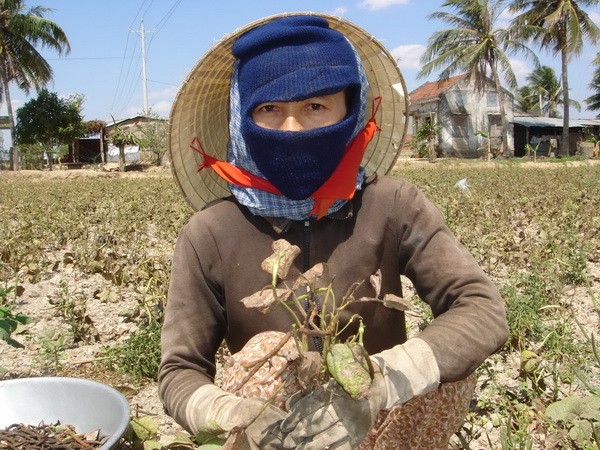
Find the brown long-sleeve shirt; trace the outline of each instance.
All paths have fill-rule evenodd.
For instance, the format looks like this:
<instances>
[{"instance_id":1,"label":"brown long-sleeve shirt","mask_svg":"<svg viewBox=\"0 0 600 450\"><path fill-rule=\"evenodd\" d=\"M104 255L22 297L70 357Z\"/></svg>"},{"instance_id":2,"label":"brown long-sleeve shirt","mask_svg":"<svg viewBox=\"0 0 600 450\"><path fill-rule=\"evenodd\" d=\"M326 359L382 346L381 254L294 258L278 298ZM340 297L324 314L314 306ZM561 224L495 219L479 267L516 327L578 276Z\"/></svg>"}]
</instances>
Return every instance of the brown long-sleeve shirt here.
<instances>
[{"instance_id":1,"label":"brown long-sleeve shirt","mask_svg":"<svg viewBox=\"0 0 600 450\"><path fill-rule=\"evenodd\" d=\"M413 283L419 295L431 308L435 318L419 336L433 349L439 368L441 382L463 379L506 341L508 332L504 305L498 291L466 249L459 243L446 226L440 213L414 185L400 179L380 177L368 182L347 207L332 216L316 221L276 221L254 216L232 198L217 201L195 214L181 230L174 254L168 302L162 334L162 360L159 372L159 392L170 414L185 427L185 407L191 394L202 385L212 382L215 372L215 353L224 338L233 352L239 351L251 336L266 330L290 331L291 317L281 307L266 315L244 307L240 300L270 285L270 275L260 269L261 262L272 253L271 245L275 240L284 239L302 248L290 278L319 262L326 262L334 278L333 287L336 300L340 300L353 283L362 282L354 297L375 296L368 279L381 269L381 296L386 293L402 295L400 275L406 275ZM373 354L406 341L405 314L372 302L351 304L350 311L361 314L366 329L364 339L366 349Z\"/></svg>"}]
</instances>

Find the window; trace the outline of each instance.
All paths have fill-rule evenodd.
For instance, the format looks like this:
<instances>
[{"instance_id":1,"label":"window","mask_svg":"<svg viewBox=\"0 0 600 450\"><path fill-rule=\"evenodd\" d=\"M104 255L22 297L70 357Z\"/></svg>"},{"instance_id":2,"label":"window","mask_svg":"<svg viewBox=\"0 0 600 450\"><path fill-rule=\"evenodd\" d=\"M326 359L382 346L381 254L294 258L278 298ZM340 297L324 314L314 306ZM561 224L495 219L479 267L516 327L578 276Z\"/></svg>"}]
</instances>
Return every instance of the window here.
<instances>
[{"instance_id":1,"label":"window","mask_svg":"<svg viewBox=\"0 0 600 450\"><path fill-rule=\"evenodd\" d=\"M456 91L455 93L454 91L454 99L457 105L460 106L465 106L467 103L467 94L464 92L460 91Z\"/></svg>"},{"instance_id":2,"label":"window","mask_svg":"<svg viewBox=\"0 0 600 450\"><path fill-rule=\"evenodd\" d=\"M453 115L452 118L452 136L458 138L468 138L468 115Z\"/></svg>"},{"instance_id":3,"label":"window","mask_svg":"<svg viewBox=\"0 0 600 450\"><path fill-rule=\"evenodd\" d=\"M486 95L486 101L487 107L493 108L497 108L498 106L498 93L494 91L495 92L487 92Z\"/></svg>"}]
</instances>

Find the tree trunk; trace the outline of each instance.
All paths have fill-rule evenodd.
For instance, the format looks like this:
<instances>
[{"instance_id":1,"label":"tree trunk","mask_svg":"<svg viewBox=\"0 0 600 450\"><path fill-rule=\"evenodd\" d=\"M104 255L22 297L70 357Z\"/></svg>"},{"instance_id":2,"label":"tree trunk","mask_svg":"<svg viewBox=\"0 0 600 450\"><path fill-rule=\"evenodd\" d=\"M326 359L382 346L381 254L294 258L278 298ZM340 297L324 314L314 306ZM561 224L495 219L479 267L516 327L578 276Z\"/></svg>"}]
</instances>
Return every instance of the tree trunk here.
<instances>
[{"instance_id":1,"label":"tree trunk","mask_svg":"<svg viewBox=\"0 0 600 450\"><path fill-rule=\"evenodd\" d=\"M105 130L103 125L102 128L100 132L100 156L102 165L106 164L105 163L105 155L104 151L105 143Z\"/></svg>"},{"instance_id":2,"label":"tree trunk","mask_svg":"<svg viewBox=\"0 0 600 450\"><path fill-rule=\"evenodd\" d=\"M119 171L121 172L125 172L126 168L125 159L125 146L120 144L119 149Z\"/></svg>"},{"instance_id":3,"label":"tree trunk","mask_svg":"<svg viewBox=\"0 0 600 450\"><path fill-rule=\"evenodd\" d=\"M10 164L10 170L14 171L19 170L19 155L18 148L15 143L15 128L14 115L11 102L8 79L6 75L6 71L3 64L0 68L4 93L4 98L6 102L9 119L11 139Z\"/></svg>"},{"instance_id":4,"label":"tree trunk","mask_svg":"<svg viewBox=\"0 0 600 450\"><path fill-rule=\"evenodd\" d=\"M570 144L569 139L569 127L570 119L569 102L570 104L569 96L568 73L568 58L567 51L564 47L561 52L562 72L563 98L563 123L562 138L557 156L568 156Z\"/></svg>"},{"instance_id":5,"label":"tree trunk","mask_svg":"<svg viewBox=\"0 0 600 450\"><path fill-rule=\"evenodd\" d=\"M514 150L509 139L509 125L506 117L505 104L505 94L500 83L500 80L496 64L492 64L492 72L496 90L498 94L498 100L502 131L501 132L501 147L503 154L503 156L508 157L514 156Z\"/></svg>"},{"instance_id":6,"label":"tree trunk","mask_svg":"<svg viewBox=\"0 0 600 450\"><path fill-rule=\"evenodd\" d=\"M428 150L429 156L429 161L432 162L436 162L437 154L436 147L435 143L436 144L434 139L430 138L427 143Z\"/></svg>"}]
</instances>

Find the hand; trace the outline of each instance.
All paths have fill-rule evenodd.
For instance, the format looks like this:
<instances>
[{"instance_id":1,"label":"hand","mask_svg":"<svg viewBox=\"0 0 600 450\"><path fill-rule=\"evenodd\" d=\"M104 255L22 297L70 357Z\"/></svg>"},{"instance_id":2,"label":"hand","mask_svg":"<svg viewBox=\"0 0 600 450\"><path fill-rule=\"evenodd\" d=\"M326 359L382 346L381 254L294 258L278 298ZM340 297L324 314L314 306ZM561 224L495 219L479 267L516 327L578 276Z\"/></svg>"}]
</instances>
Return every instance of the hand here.
<instances>
[{"instance_id":1,"label":"hand","mask_svg":"<svg viewBox=\"0 0 600 450\"><path fill-rule=\"evenodd\" d=\"M284 436L283 447L287 449L322 449L328 447L338 449L349 450L355 448L364 438L374 423L380 409L386 404L387 398L386 386L378 366L374 364L375 375L369 393L366 398L355 400L348 395L335 380L331 380L324 386L301 398L290 406L290 412L280 425L280 429Z\"/></svg>"},{"instance_id":2,"label":"hand","mask_svg":"<svg viewBox=\"0 0 600 450\"><path fill-rule=\"evenodd\" d=\"M255 450L259 450L275 448L281 448L282 442L282 438L279 426L285 415L284 411L272 405L267 404L260 399L241 399L234 412L230 423L224 425L229 428L228 432L239 428L243 430L245 448Z\"/></svg>"},{"instance_id":3,"label":"hand","mask_svg":"<svg viewBox=\"0 0 600 450\"><path fill-rule=\"evenodd\" d=\"M281 436L279 425L285 416L284 411L257 398L242 398L226 392L213 385L204 385L193 394L186 407L186 420L190 431L204 440L234 431L243 434L241 441L245 443L244 447L254 450L273 448L280 448Z\"/></svg>"}]
</instances>

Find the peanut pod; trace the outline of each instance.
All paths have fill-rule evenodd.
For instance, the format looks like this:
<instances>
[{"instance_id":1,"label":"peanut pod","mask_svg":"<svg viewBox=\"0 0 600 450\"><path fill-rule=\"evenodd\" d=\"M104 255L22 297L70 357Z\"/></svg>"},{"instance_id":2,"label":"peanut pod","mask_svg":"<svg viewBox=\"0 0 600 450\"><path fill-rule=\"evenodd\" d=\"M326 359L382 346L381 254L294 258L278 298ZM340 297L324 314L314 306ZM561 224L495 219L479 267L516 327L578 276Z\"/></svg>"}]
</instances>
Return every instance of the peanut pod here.
<instances>
[{"instance_id":1,"label":"peanut pod","mask_svg":"<svg viewBox=\"0 0 600 450\"><path fill-rule=\"evenodd\" d=\"M326 355L326 364L329 371L332 376L338 383L352 398L357 399L363 398L368 394L372 380L372 373L368 354L362 345L355 343L335 343Z\"/></svg>"}]
</instances>

